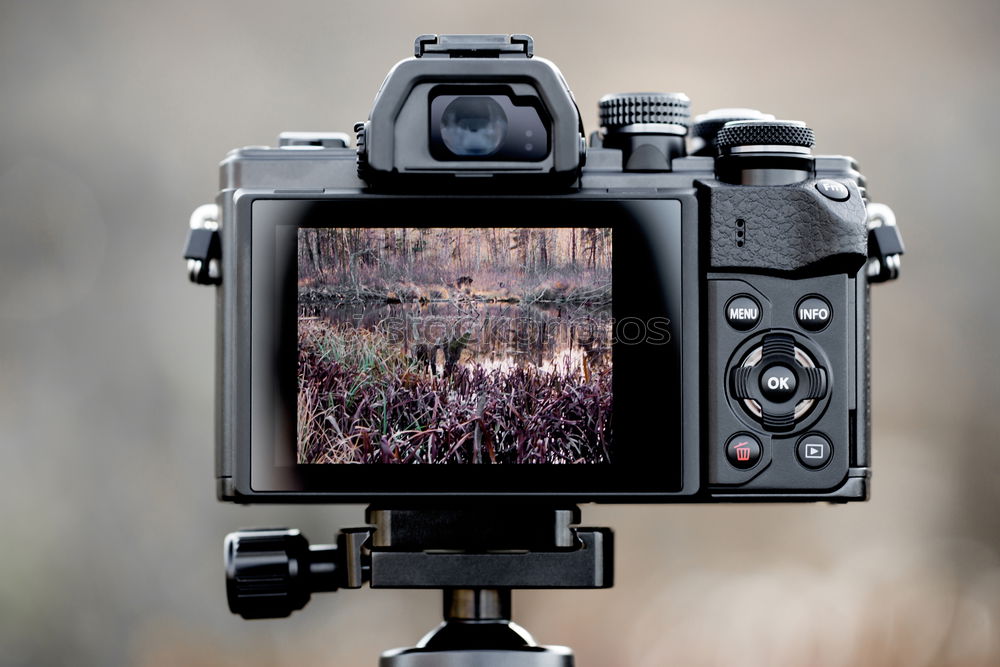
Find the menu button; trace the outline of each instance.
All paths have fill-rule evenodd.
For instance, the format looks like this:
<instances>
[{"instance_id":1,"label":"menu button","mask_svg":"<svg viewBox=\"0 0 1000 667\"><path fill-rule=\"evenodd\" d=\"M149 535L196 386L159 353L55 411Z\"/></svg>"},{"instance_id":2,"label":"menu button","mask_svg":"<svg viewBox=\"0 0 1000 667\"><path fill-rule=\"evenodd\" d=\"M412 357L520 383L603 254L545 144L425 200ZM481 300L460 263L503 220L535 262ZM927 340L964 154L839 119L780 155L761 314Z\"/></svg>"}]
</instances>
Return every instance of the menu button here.
<instances>
[{"instance_id":1,"label":"menu button","mask_svg":"<svg viewBox=\"0 0 1000 667\"><path fill-rule=\"evenodd\" d=\"M726 319L730 326L740 331L746 331L752 329L760 322L761 316L761 308L757 301L751 297L746 295L738 295L729 300L726 306Z\"/></svg>"}]
</instances>

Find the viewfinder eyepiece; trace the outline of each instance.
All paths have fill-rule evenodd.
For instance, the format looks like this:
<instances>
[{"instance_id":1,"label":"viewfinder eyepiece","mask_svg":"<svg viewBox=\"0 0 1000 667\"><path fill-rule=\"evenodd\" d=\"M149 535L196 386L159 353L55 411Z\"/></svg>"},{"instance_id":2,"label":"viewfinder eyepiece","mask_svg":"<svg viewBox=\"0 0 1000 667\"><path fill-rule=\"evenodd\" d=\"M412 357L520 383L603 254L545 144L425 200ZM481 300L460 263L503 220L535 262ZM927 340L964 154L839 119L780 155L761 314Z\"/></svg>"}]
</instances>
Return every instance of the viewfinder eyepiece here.
<instances>
[{"instance_id":1,"label":"viewfinder eyepiece","mask_svg":"<svg viewBox=\"0 0 1000 667\"><path fill-rule=\"evenodd\" d=\"M537 98L515 96L499 91L493 94L465 94L461 89L448 87L431 97L429 118L430 147L432 156L440 161L489 159L497 161L540 161L549 154L549 131Z\"/></svg>"},{"instance_id":2,"label":"viewfinder eyepiece","mask_svg":"<svg viewBox=\"0 0 1000 667\"><path fill-rule=\"evenodd\" d=\"M564 78L552 63L534 55L531 38L521 35L424 35L417 39L414 57L399 62L390 72L376 96L368 120L356 126L359 176L371 185L416 175L437 179L455 176L501 176L509 182L525 177L549 179L552 184L569 184L578 178L587 150L579 111Z\"/></svg>"},{"instance_id":3,"label":"viewfinder eyepiece","mask_svg":"<svg viewBox=\"0 0 1000 667\"><path fill-rule=\"evenodd\" d=\"M440 128L441 138L445 146L456 156L483 156L495 153L507 135L508 124L506 115L497 103L488 96L463 96L452 100L444 110L440 120Z\"/></svg>"}]
</instances>

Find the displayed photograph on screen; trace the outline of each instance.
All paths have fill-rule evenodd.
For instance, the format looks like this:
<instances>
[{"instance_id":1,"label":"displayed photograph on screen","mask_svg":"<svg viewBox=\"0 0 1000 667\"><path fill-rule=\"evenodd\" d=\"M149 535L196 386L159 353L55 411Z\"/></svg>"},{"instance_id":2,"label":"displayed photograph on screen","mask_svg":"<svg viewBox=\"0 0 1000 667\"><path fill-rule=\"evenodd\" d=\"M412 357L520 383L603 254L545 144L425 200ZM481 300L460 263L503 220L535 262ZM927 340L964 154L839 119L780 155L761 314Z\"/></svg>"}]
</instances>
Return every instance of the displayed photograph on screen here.
<instances>
[{"instance_id":1,"label":"displayed photograph on screen","mask_svg":"<svg viewBox=\"0 0 1000 667\"><path fill-rule=\"evenodd\" d=\"M608 463L612 461L612 234L610 228L530 228L303 228L298 231L298 350L297 457L300 464L398 463L549 464Z\"/></svg>"}]
</instances>

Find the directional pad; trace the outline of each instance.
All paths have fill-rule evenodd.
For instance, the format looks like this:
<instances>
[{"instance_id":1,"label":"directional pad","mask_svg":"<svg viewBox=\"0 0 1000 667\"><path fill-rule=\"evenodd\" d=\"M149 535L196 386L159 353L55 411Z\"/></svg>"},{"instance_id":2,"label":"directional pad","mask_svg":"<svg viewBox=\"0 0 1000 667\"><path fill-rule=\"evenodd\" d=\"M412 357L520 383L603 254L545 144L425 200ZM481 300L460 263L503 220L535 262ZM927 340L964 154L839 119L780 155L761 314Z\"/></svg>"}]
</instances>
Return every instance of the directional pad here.
<instances>
[{"instance_id":1,"label":"directional pad","mask_svg":"<svg viewBox=\"0 0 1000 667\"><path fill-rule=\"evenodd\" d=\"M771 333L764 337L761 344L750 351L740 365L731 370L729 381L732 395L742 401L744 408L768 430L774 432L787 432L793 430L797 422L810 412L816 402L826 396L828 387L826 370L817 366L810 355L797 345L793 335L782 333Z\"/></svg>"}]
</instances>

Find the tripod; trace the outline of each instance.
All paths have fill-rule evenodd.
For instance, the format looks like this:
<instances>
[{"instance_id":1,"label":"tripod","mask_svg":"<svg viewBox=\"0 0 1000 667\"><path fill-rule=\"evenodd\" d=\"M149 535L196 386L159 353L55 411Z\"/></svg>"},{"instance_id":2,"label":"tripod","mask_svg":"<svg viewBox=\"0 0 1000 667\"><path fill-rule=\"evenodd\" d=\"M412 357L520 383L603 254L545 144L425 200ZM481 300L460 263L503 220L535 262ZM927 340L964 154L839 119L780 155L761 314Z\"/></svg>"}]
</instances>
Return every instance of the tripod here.
<instances>
[{"instance_id":1,"label":"tripod","mask_svg":"<svg viewBox=\"0 0 1000 667\"><path fill-rule=\"evenodd\" d=\"M580 520L579 508L474 508L459 510L417 509L383 509L370 507L365 514L369 526L341 530L335 545L310 545L296 529L241 530L226 537L227 593L231 610L246 618L279 618L305 606L312 593L360 587L366 582L373 588L442 588L444 621L413 647L382 652L379 667L573 667L573 653L566 647L538 646L526 631L511 621L511 593L513 589L605 588L612 586L613 544L611 529L574 527Z\"/></svg>"}]
</instances>

